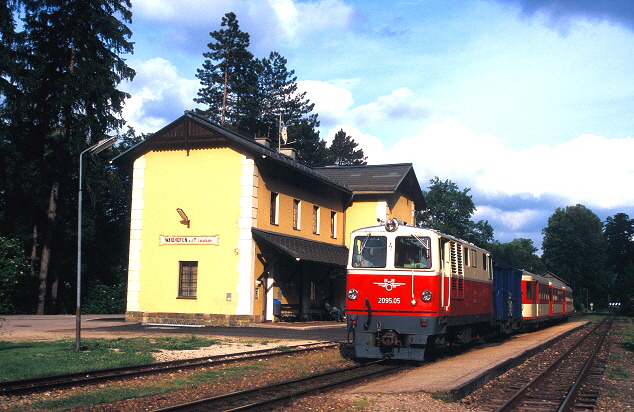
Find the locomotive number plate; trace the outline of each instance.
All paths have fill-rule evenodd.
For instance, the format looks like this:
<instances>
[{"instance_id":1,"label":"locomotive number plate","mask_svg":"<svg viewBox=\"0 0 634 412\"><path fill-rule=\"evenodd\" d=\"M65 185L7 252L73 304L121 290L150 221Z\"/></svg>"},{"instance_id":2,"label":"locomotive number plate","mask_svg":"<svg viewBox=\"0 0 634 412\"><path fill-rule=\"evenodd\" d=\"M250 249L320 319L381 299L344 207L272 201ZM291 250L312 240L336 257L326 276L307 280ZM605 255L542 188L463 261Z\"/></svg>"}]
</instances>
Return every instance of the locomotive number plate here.
<instances>
[{"instance_id":1,"label":"locomotive number plate","mask_svg":"<svg viewBox=\"0 0 634 412\"><path fill-rule=\"evenodd\" d=\"M378 303L381 304L400 304L400 298L385 298L379 297L378 299Z\"/></svg>"}]
</instances>

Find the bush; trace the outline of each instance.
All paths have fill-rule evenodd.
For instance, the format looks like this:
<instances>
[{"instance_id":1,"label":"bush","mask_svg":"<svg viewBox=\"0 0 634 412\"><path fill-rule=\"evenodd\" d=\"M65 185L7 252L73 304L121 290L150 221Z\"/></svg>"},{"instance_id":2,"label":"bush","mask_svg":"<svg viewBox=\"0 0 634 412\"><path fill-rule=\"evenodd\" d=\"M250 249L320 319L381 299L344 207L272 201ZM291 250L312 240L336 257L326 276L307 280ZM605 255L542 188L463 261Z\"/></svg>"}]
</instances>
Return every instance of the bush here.
<instances>
[{"instance_id":1,"label":"bush","mask_svg":"<svg viewBox=\"0 0 634 412\"><path fill-rule=\"evenodd\" d=\"M31 307L37 300L37 277L31 274L29 262L24 253L17 240L0 237L0 314L32 313L35 308Z\"/></svg>"},{"instance_id":2,"label":"bush","mask_svg":"<svg viewBox=\"0 0 634 412\"><path fill-rule=\"evenodd\" d=\"M82 313L91 314L120 314L125 312L126 300L126 291L125 284L118 284L109 286L96 279L90 280L82 304Z\"/></svg>"}]
</instances>

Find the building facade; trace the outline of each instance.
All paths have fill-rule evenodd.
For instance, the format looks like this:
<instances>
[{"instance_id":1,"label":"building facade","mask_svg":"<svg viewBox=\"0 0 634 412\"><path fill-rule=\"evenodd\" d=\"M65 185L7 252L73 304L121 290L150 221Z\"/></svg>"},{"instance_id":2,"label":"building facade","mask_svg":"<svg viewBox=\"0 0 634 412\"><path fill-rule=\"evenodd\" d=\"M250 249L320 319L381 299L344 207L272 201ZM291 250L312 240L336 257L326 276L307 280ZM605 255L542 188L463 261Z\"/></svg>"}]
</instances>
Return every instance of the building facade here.
<instances>
[{"instance_id":1,"label":"building facade","mask_svg":"<svg viewBox=\"0 0 634 412\"><path fill-rule=\"evenodd\" d=\"M312 168L259 142L241 136L191 113L186 114L117 158L117 162L131 164L133 175L126 320L148 323L218 325L239 326L254 322L277 321L283 317L305 320L323 317L324 300L340 307L345 301L345 268L348 252L346 245L349 233L358 227L376 224L377 219L396 218L413 225L414 211L423 207L424 201L411 164L331 168ZM360 172L367 182L363 187L353 184Z\"/></svg>"}]
</instances>

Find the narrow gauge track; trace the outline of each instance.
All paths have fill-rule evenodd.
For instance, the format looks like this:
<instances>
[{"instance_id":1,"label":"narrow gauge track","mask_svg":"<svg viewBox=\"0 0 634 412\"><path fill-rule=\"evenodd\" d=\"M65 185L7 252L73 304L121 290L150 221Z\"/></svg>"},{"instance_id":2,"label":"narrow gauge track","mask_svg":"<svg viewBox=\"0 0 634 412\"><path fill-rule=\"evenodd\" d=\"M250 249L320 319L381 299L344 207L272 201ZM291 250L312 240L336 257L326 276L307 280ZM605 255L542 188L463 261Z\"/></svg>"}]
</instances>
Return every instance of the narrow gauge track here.
<instances>
[{"instance_id":1,"label":"narrow gauge track","mask_svg":"<svg viewBox=\"0 0 634 412\"><path fill-rule=\"evenodd\" d=\"M58 389L122 379L145 375L158 374L178 370L212 366L235 362L239 362L270 357L299 354L315 350L339 346L340 342L320 342L312 344L307 344L228 354L156 363L126 367L114 368L43 377L13 381L0 382L0 395L12 395L36 393L47 390Z\"/></svg>"},{"instance_id":2,"label":"narrow gauge track","mask_svg":"<svg viewBox=\"0 0 634 412\"><path fill-rule=\"evenodd\" d=\"M392 373L410 368L410 365L400 364L391 364L385 360L378 360L372 362L292 380L221 395L169 407L157 410L162 412L173 411L233 411L266 410L273 407L293 400L299 397L344 386L363 379L378 375L383 376L387 373Z\"/></svg>"},{"instance_id":3,"label":"narrow gauge track","mask_svg":"<svg viewBox=\"0 0 634 412\"><path fill-rule=\"evenodd\" d=\"M614 319L610 318L605 320L593 328L543 370L523 386L514 382L505 384L510 388L521 388L508 397L505 403L497 408L495 412L503 412L515 410L546 411L556 411L560 412L578 409L592 409L598 394L597 387L604 368L603 362L597 362L597 357Z\"/></svg>"}]
</instances>

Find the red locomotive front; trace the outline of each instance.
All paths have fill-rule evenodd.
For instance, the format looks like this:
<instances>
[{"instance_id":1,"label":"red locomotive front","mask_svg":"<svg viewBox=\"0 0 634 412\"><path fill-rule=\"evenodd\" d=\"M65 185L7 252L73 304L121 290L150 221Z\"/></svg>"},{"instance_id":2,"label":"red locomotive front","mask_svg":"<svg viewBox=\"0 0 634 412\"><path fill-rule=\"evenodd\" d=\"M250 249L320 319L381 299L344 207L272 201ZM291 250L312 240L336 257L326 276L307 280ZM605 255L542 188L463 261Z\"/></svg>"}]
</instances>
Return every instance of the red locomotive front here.
<instances>
[{"instance_id":1,"label":"red locomotive front","mask_svg":"<svg viewBox=\"0 0 634 412\"><path fill-rule=\"evenodd\" d=\"M354 341L356 357L423 360L426 348L438 344L452 342L468 342L475 338L488 327L492 316L492 272L490 256L487 252L470 244L429 229L400 225L394 220L385 225L360 229L352 232L347 282L347 304L348 326Z\"/></svg>"}]
</instances>

